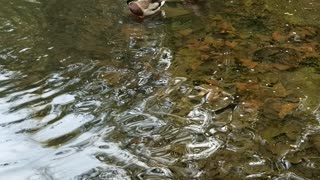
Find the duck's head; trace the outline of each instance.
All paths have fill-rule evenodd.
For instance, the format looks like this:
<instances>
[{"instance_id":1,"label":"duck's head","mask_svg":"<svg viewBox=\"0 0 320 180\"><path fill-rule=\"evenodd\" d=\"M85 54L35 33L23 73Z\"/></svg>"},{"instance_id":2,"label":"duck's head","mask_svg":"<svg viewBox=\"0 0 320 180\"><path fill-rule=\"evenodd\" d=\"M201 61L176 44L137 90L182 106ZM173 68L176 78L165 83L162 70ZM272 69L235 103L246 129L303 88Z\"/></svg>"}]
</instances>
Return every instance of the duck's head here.
<instances>
[{"instance_id":1,"label":"duck's head","mask_svg":"<svg viewBox=\"0 0 320 180\"><path fill-rule=\"evenodd\" d=\"M135 15L140 17L144 16L144 13L142 9L138 4L138 3L132 0L128 0L127 3L129 10Z\"/></svg>"},{"instance_id":2,"label":"duck's head","mask_svg":"<svg viewBox=\"0 0 320 180\"><path fill-rule=\"evenodd\" d=\"M135 15L142 18L148 16L150 16L159 12L161 7L165 4L165 0L127 0L127 4L129 8L130 11Z\"/></svg>"}]
</instances>

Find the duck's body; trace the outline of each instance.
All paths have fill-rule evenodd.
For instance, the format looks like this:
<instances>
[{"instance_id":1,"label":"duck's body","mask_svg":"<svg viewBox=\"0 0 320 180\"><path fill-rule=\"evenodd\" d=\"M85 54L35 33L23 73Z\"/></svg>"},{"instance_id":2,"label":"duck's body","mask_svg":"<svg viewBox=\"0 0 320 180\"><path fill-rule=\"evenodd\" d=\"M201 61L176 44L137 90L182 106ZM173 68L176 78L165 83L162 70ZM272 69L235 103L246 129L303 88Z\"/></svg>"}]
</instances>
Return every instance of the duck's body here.
<instances>
[{"instance_id":1,"label":"duck's body","mask_svg":"<svg viewBox=\"0 0 320 180\"><path fill-rule=\"evenodd\" d=\"M133 14L142 18L148 16L152 15L159 11L161 7L165 4L165 0L127 0L127 4L129 8L129 9Z\"/></svg>"}]
</instances>

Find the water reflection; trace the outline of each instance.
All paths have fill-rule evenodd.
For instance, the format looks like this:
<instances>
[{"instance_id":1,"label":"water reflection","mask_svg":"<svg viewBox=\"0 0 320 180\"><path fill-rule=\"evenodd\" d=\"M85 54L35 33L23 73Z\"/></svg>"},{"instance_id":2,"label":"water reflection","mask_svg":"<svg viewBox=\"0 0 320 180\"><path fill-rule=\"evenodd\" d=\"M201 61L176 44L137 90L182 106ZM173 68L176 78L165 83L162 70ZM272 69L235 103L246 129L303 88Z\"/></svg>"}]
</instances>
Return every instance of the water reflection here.
<instances>
[{"instance_id":1,"label":"water reflection","mask_svg":"<svg viewBox=\"0 0 320 180\"><path fill-rule=\"evenodd\" d=\"M168 4L167 18L157 17L143 21L138 20L128 14L125 3L118 1L69 1L65 0L42 1L8 1L0 9L0 62L0 149L0 178L6 179L163 179L250 178L318 178L319 162L317 156L319 149L319 99L313 97L318 93L319 73L305 73L319 68L306 51L316 55L317 44L307 42L319 39L313 28L302 30L298 26L299 41L289 42L292 37L270 32L276 22L256 18L250 15L261 8L260 3L244 2L202 2L198 4L182 4L174 2ZM282 58L279 64L275 64L275 58ZM266 38L267 33L273 34L271 40ZM252 60L247 58L248 54L252 55ZM310 174L300 172L301 168Z\"/></svg>"}]
</instances>

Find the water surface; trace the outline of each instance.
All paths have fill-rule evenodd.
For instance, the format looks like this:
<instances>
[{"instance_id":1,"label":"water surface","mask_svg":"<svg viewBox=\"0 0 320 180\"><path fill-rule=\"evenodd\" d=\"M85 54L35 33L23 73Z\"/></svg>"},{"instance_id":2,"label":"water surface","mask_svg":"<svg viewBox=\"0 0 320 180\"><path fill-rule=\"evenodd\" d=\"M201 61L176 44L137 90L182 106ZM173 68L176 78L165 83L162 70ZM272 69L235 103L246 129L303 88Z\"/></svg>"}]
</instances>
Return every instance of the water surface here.
<instances>
[{"instance_id":1,"label":"water surface","mask_svg":"<svg viewBox=\"0 0 320 180\"><path fill-rule=\"evenodd\" d=\"M318 94L320 85L319 32L319 3L314 0L300 2L284 1L264 1L254 2L249 0L227 1L202 1L192 4L169 1L164 7L165 17L160 14L142 21L128 13L125 1L98 0L94 1L78 0L1 0L0 11L0 179L211 179L320 179L320 100Z\"/></svg>"}]
</instances>

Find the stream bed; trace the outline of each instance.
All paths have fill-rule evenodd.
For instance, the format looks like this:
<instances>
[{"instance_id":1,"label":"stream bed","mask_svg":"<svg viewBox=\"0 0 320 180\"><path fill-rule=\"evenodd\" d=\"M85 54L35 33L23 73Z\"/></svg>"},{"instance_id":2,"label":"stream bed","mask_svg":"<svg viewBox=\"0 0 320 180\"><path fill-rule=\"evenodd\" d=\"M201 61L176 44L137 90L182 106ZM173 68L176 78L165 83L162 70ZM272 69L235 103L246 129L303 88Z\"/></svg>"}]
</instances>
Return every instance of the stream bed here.
<instances>
[{"instance_id":1,"label":"stream bed","mask_svg":"<svg viewBox=\"0 0 320 180\"><path fill-rule=\"evenodd\" d=\"M168 1L163 8L163 12L142 20L130 14L125 1L105 0L0 0L0 179L52 180L59 179L250 179L320 179L320 23L320 2L316 0L262 0L258 2L250 0L220 1L216 0L180 1Z\"/></svg>"}]
</instances>

